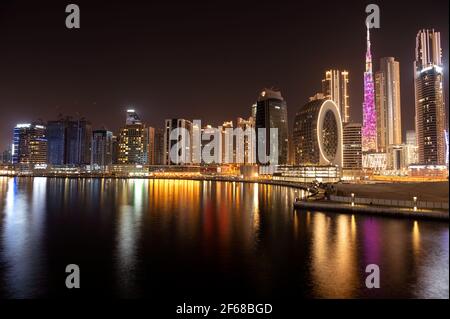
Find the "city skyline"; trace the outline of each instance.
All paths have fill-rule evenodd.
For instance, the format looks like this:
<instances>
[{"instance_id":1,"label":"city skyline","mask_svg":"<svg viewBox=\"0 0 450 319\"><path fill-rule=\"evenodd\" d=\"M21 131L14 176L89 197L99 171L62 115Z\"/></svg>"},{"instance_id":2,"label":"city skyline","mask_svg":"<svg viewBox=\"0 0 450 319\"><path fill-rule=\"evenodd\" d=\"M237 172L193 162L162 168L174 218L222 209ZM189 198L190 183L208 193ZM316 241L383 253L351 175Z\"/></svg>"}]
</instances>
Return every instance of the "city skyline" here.
<instances>
[{"instance_id":1,"label":"city skyline","mask_svg":"<svg viewBox=\"0 0 450 319\"><path fill-rule=\"evenodd\" d=\"M305 312L300 303L321 300L449 299L449 82L448 0L431 0L425 3L381 0L375 3L352 0L341 1L253 0L159 2L139 0L122 1L78 0L74 3L44 0L31 3L0 1L0 109L0 295L0 299L91 300L143 299L152 316L161 310L165 317L254 316L297 317Z\"/></svg>"},{"instance_id":2,"label":"city skyline","mask_svg":"<svg viewBox=\"0 0 450 319\"><path fill-rule=\"evenodd\" d=\"M0 106L12 108L1 121L0 146L4 149L10 145L12 127L21 122L31 122L38 119L53 120L61 113L70 115L78 112L93 122L93 128L105 127L116 133L121 126L121 114L125 108L134 107L149 126L161 127L165 118L202 118L206 123L217 124L229 119L234 119L237 115L246 117L250 114L248 110L261 88L275 86L281 89L288 104L289 121L292 130L292 120L299 107L307 102L307 97L320 90L320 82L325 71L331 68L349 69L350 86L350 113L352 122L361 122L362 87L361 70L365 67L361 61L364 51L359 49L365 44L363 32L354 32L346 35L355 45L350 48L345 47L347 39L341 39L341 43L335 43L335 53L331 57L326 55L311 67L304 63L304 58L308 59L308 53L303 52L287 62L283 62L283 67L275 72L273 67L266 66L254 73L255 81L246 81L245 86L238 87L232 84L240 84L243 80L232 77L236 81L230 81L229 75L214 79L212 84L224 83L212 89L201 79L203 86L192 85L179 85L179 78L173 78L173 81L162 80L176 93L174 98L165 90L158 89L158 86L150 85L143 87L148 81L142 69L134 69L136 76L125 83L124 78L119 81L124 86L119 86L122 90L105 92L102 84L97 84L102 88L95 94L85 85L73 85L78 88L74 90L66 88L62 94L55 77L49 76L55 88L49 102L50 91L36 92L36 70L35 66L48 66L49 73L54 76L61 61L54 63L46 63L32 59L19 68L20 72L12 73L12 68L17 66L17 58L13 58L13 63L4 67L4 73L9 75L0 84ZM378 60L383 56L393 56L400 62L402 105L402 135L405 135L406 130L414 128L413 112L406 112L414 109L414 91L412 65L414 57L414 39L419 29L426 28L434 28L441 32L443 39L447 38L448 26L437 21L445 19L435 11L434 18L426 21L427 17L422 15L423 21L419 21L414 28L411 22L392 28L392 20L387 9L391 4L379 3L381 11L381 28L371 31L372 41L377 43L373 54L374 70L379 69ZM299 24L299 18L303 13L298 13L298 18L295 14L287 15L284 24L270 33L263 33L268 40L286 28L285 23L291 27ZM338 28L342 32L350 25L359 27L362 31L364 27L364 17L359 11L358 15L354 15ZM165 102L149 102L148 97L162 95L164 90L168 101L178 99L185 102L173 103L171 108ZM97 25L91 21L89 13L84 15L86 22L81 31L88 29L97 33L102 32ZM221 70L216 61L211 61L203 55L199 55L198 60L194 58L193 64L203 63L207 66L215 65L214 70ZM218 17L232 17L231 21L241 21L247 15L228 10ZM79 40L66 30L58 30L47 36L46 39L63 34L76 44ZM287 46L286 54L298 53L298 46L305 38L303 34L293 41L294 47ZM71 74L76 74L73 84L85 79L70 64L66 67L69 80ZM446 67L448 62L448 42L443 40L443 60ZM29 87L34 84L26 98L18 94L18 87ZM229 66L237 67L249 59L229 59ZM133 10L122 15L118 22L128 21L128 14L132 15L137 13ZM96 12L96 8L80 3L81 10ZM400 42L406 43L411 50L404 48L399 49L399 43L393 43L393 37ZM210 18L209 13L213 15L217 13L213 8L206 8L205 19ZM203 39L204 35L196 33L192 30L191 36L196 40ZM98 52L93 52L93 58L87 60L87 66L100 56ZM263 3L258 9L263 15L269 4ZM82 53L80 59L75 61L75 65L86 61L86 55ZM54 18L45 23L57 22L53 11L45 13ZM147 69L145 56L136 61L142 62L143 69ZM349 56L360 56L357 62L349 62ZM11 50L19 48L24 45L17 42L11 46ZM408 29L409 36L398 36L404 29ZM30 75L18 82L17 74ZM344 9L349 10L345 6L335 13L337 19ZM100 63L99 70L104 70L109 63ZM116 78L107 83L114 86L118 84ZM447 88L448 72L444 72L445 76L444 84ZM39 51L46 54L48 49L43 45ZM294 70L286 72L286 66L295 66ZM248 80L248 76L243 66L244 76L238 76ZM222 42L223 45L232 44L234 40L229 38L230 42ZM442 7L449 6L445 3L434 2ZM226 55L232 54L232 49L226 49ZM206 37L213 41L207 43L215 43L214 37ZM239 43L247 47L252 42L247 43ZM5 41L10 44L11 39L6 37ZM140 21L145 21L144 17L139 15ZM103 118L105 113L110 115L107 119ZM123 65L131 64L124 59ZM103 79L107 73L98 75ZM152 78L152 72L149 72L148 79ZM10 51L4 53L11 58ZM191 54L198 49L188 50ZM193 48L199 48L196 41ZM261 56L271 55L261 52ZM64 80L64 85L72 81ZM431 5L429 10L436 10ZM197 102L195 96L201 97ZM286 10L280 7L280 12ZM79 93L76 98L73 93ZM287 7L294 5L290 2ZM229 87L236 87L230 91ZM49 81L43 77L44 82ZM138 81L139 77L144 81ZM232 92L237 94L226 94ZM110 12L114 12L113 7ZM277 77L275 73L280 73Z\"/></svg>"}]
</instances>

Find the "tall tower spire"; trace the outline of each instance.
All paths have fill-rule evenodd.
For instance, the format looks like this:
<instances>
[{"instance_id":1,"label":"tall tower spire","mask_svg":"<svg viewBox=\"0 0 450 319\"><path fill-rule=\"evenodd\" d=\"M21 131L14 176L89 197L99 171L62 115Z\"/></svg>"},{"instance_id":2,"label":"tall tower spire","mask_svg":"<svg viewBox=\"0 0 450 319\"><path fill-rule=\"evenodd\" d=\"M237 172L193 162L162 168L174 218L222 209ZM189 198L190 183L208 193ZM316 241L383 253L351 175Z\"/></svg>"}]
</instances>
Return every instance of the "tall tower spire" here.
<instances>
[{"instance_id":1,"label":"tall tower spire","mask_svg":"<svg viewBox=\"0 0 450 319\"><path fill-rule=\"evenodd\" d=\"M372 73L372 60L371 51L370 32L370 28L368 23L366 23L367 31L367 42L366 61L366 72L368 73Z\"/></svg>"},{"instance_id":2,"label":"tall tower spire","mask_svg":"<svg viewBox=\"0 0 450 319\"><path fill-rule=\"evenodd\" d=\"M366 65L366 69L364 75L364 92L363 115L362 143L362 148L364 152L376 152L376 113L374 99L374 87L372 69L372 58L371 51L370 32L370 28L368 23L366 23L367 31L367 38Z\"/></svg>"}]
</instances>

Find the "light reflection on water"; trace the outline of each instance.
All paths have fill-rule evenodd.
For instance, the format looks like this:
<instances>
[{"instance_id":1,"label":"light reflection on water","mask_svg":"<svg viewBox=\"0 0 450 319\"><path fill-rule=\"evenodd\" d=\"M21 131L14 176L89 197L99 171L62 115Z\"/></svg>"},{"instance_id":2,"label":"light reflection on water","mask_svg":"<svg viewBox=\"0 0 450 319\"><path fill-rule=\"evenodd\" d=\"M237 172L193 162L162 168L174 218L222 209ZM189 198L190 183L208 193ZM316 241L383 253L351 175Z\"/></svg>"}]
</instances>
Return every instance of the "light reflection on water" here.
<instances>
[{"instance_id":1,"label":"light reflection on water","mask_svg":"<svg viewBox=\"0 0 450 319\"><path fill-rule=\"evenodd\" d=\"M8 178L0 176L0 297L20 298L65 295L63 265L79 263L83 273L84 293L109 296L136 297L154 295L204 295L233 291L234 295L276 296L291 295L314 298L402 297L413 298L431 297L448 298L448 251L448 224L317 212L293 211L292 202L298 195L291 189L275 186L226 182L161 180ZM367 290L364 285L366 264L379 264L381 272L381 290Z\"/></svg>"}]
</instances>

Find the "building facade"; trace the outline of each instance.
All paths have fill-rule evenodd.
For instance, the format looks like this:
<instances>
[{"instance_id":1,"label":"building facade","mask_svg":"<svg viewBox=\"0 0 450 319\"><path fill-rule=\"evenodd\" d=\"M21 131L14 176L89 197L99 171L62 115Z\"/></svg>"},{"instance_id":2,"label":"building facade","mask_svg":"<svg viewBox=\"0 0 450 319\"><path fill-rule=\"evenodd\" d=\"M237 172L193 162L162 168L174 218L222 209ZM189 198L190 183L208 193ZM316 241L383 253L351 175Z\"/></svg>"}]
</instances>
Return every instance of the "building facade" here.
<instances>
[{"instance_id":1,"label":"building facade","mask_svg":"<svg viewBox=\"0 0 450 319\"><path fill-rule=\"evenodd\" d=\"M406 131L406 144L411 145L417 145L417 141L416 134L415 130L410 130Z\"/></svg>"},{"instance_id":2,"label":"building facade","mask_svg":"<svg viewBox=\"0 0 450 319\"><path fill-rule=\"evenodd\" d=\"M17 124L13 132L13 141L12 160L13 164L47 164L47 146L46 127L39 124L30 124Z\"/></svg>"},{"instance_id":3,"label":"building facade","mask_svg":"<svg viewBox=\"0 0 450 319\"><path fill-rule=\"evenodd\" d=\"M112 164L118 164L120 149L119 137L115 135L113 135L112 138Z\"/></svg>"},{"instance_id":4,"label":"building facade","mask_svg":"<svg viewBox=\"0 0 450 319\"><path fill-rule=\"evenodd\" d=\"M47 122L48 155L48 163L52 165L90 165L91 159L92 126L90 122L84 118L74 119L70 116L56 120Z\"/></svg>"},{"instance_id":5,"label":"building facade","mask_svg":"<svg viewBox=\"0 0 450 319\"><path fill-rule=\"evenodd\" d=\"M361 133L362 129L362 125L359 123L347 123L343 125L343 168L348 169L362 169L362 137Z\"/></svg>"},{"instance_id":6,"label":"building facade","mask_svg":"<svg viewBox=\"0 0 450 319\"><path fill-rule=\"evenodd\" d=\"M89 165L91 160L91 153L90 155L92 136L92 127L91 123L87 120L83 118L73 120L69 118L66 120L65 143L65 164L72 165Z\"/></svg>"},{"instance_id":7,"label":"building facade","mask_svg":"<svg viewBox=\"0 0 450 319\"><path fill-rule=\"evenodd\" d=\"M52 165L63 165L66 163L65 158L66 133L66 121L62 120L58 120L54 121L48 121L47 124L48 153L48 163Z\"/></svg>"},{"instance_id":8,"label":"building facade","mask_svg":"<svg viewBox=\"0 0 450 319\"><path fill-rule=\"evenodd\" d=\"M192 150L193 138L192 134L193 130L193 126L191 121L183 119L168 119L165 121L164 144L164 165L175 165L192 164Z\"/></svg>"},{"instance_id":9,"label":"building facade","mask_svg":"<svg viewBox=\"0 0 450 319\"><path fill-rule=\"evenodd\" d=\"M164 133L164 129L160 128L156 128L155 131L154 152L154 156L155 160L154 164L157 165L163 165L164 163Z\"/></svg>"},{"instance_id":10,"label":"building facade","mask_svg":"<svg viewBox=\"0 0 450 319\"><path fill-rule=\"evenodd\" d=\"M329 99L333 100L336 104L340 112L343 123L348 123L350 119L349 91L348 89L349 79L349 75L348 71L333 70L329 70L325 72L325 77L322 81L322 92L325 99Z\"/></svg>"},{"instance_id":11,"label":"building facade","mask_svg":"<svg viewBox=\"0 0 450 319\"><path fill-rule=\"evenodd\" d=\"M399 62L392 57L385 57L380 59L380 70L375 75L375 98L377 123L377 150L380 152L386 152L388 145L398 145L402 143L401 114L400 83L400 71Z\"/></svg>"},{"instance_id":12,"label":"building facade","mask_svg":"<svg viewBox=\"0 0 450 319\"><path fill-rule=\"evenodd\" d=\"M408 130L406 133L406 145L405 143L407 161L408 165L415 164L419 163L418 156L418 149L416 136L416 132L413 130Z\"/></svg>"},{"instance_id":13,"label":"building facade","mask_svg":"<svg viewBox=\"0 0 450 319\"><path fill-rule=\"evenodd\" d=\"M151 127L148 127L147 130L148 130L147 137L148 142L147 145L147 164L151 165L155 165L156 164L156 160L155 156L156 152L155 147L155 128Z\"/></svg>"},{"instance_id":14,"label":"building facade","mask_svg":"<svg viewBox=\"0 0 450 319\"><path fill-rule=\"evenodd\" d=\"M113 133L107 130L104 129L100 130L94 130L92 134L92 138L91 165L94 170L104 170L107 166L112 164L113 144Z\"/></svg>"},{"instance_id":15,"label":"building facade","mask_svg":"<svg viewBox=\"0 0 450 319\"><path fill-rule=\"evenodd\" d=\"M132 108L127 111L126 125L120 130L119 139L119 147L118 164L135 164L142 165L147 163L148 157L147 150L148 152L148 131L136 112Z\"/></svg>"},{"instance_id":16,"label":"building facade","mask_svg":"<svg viewBox=\"0 0 450 319\"><path fill-rule=\"evenodd\" d=\"M256 139L255 124L253 116L245 119L238 117L236 123L236 128L241 129L244 133L239 139L236 144L236 150L235 150L237 162L239 164L252 164L256 163Z\"/></svg>"},{"instance_id":17,"label":"building facade","mask_svg":"<svg viewBox=\"0 0 450 319\"><path fill-rule=\"evenodd\" d=\"M326 100L314 100L309 102L300 108L295 117L293 136L293 142L295 154L295 165L336 165L342 168L343 162L343 142L342 138L343 134L343 128L340 113L335 103L331 100Z\"/></svg>"},{"instance_id":18,"label":"building facade","mask_svg":"<svg viewBox=\"0 0 450 319\"><path fill-rule=\"evenodd\" d=\"M420 164L429 165L444 165L446 160L445 141L446 119L444 100L444 79L442 57L442 52L440 40L440 33L433 30L420 30L417 35L416 40L416 56L414 64L415 74L415 100L416 122L416 133L418 148L418 155Z\"/></svg>"},{"instance_id":19,"label":"building facade","mask_svg":"<svg viewBox=\"0 0 450 319\"><path fill-rule=\"evenodd\" d=\"M270 140L270 129L275 127L278 131L278 165L287 164L288 160L288 128L287 105L279 90L275 89L264 89L260 94L256 103L255 126L257 136L256 151L258 163L265 164L261 159L261 154L265 154L267 157L271 152L271 147L273 144ZM260 129L265 130L265 139L260 133ZM265 149L258 150L261 146ZM264 143L258 143L259 139Z\"/></svg>"}]
</instances>

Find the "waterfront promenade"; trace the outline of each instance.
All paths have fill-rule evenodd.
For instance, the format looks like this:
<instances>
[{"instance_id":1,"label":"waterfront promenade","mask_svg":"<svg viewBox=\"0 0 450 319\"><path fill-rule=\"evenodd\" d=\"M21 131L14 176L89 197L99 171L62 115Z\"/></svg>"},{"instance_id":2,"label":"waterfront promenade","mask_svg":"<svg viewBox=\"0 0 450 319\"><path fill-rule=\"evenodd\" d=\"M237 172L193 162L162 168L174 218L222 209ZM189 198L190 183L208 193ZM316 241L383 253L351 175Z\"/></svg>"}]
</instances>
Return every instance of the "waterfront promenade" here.
<instances>
[{"instance_id":1,"label":"waterfront promenade","mask_svg":"<svg viewBox=\"0 0 450 319\"><path fill-rule=\"evenodd\" d=\"M442 209L437 210L435 209L426 209L422 208L415 210L411 207L393 207L377 205L360 204L356 204L353 206L349 203L342 202L321 200L317 201L303 201L299 200L299 201L294 202L294 208L299 209L321 211L319 210L351 214L364 214L373 215L414 219L425 219L443 221L449 222L449 212Z\"/></svg>"},{"instance_id":2,"label":"waterfront promenade","mask_svg":"<svg viewBox=\"0 0 450 319\"><path fill-rule=\"evenodd\" d=\"M445 221L449 221L448 182L426 182L416 183L364 183L345 184L341 183L333 184L333 190L336 195L332 195L328 196L328 200L323 196L316 200L310 200L296 201L293 208L332 211L341 213L378 215L394 217L402 217L416 219L429 219Z\"/></svg>"},{"instance_id":3,"label":"waterfront promenade","mask_svg":"<svg viewBox=\"0 0 450 319\"><path fill-rule=\"evenodd\" d=\"M339 195L346 196L351 196L351 193L354 193L356 197L374 198L383 199L410 200L415 196L417 196L419 200L439 202L448 202L449 196L449 186L448 181L444 181L440 182L414 182L410 183L406 182L378 183L351 183L343 184L339 183L334 185Z\"/></svg>"}]
</instances>

